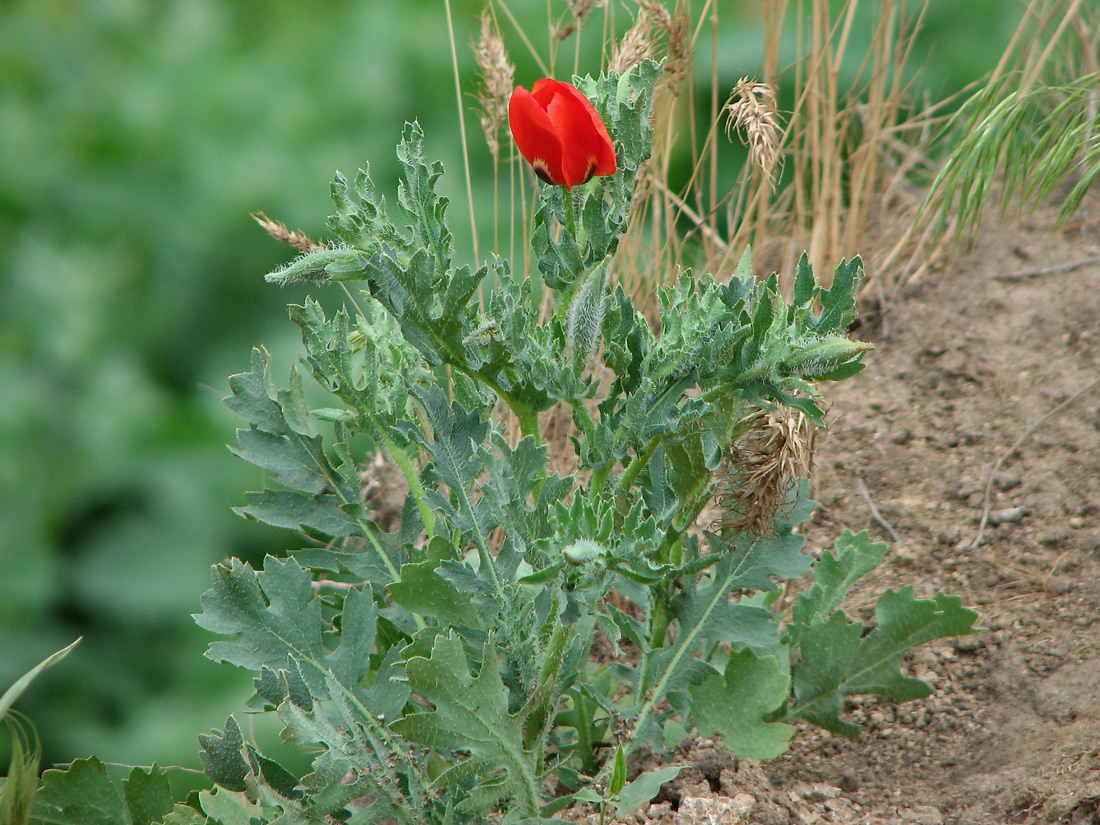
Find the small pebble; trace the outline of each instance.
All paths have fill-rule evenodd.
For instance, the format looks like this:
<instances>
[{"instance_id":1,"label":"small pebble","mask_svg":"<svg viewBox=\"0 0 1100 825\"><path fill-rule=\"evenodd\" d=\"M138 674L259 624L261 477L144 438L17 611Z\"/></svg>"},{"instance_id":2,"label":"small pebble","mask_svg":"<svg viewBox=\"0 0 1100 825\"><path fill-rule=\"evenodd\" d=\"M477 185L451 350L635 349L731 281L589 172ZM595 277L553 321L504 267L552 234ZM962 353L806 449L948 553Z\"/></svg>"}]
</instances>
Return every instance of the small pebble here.
<instances>
[{"instance_id":1,"label":"small pebble","mask_svg":"<svg viewBox=\"0 0 1100 825\"><path fill-rule=\"evenodd\" d=\"M1074 590L1076 583L1072 578L1065 576L1050 576L1044 582L1046 589L1050 592L1056 595L1064 595Z\"/></svg>"},{"instance_id":2,"label":"small pebble","mask_svg":"<svg viewBox=\"0 0 1100 825\"><path fill-rule=\"evenodd\" d=\"M1006 523L1015 523L1021 521L1029 512L1028 508L1024 507L1015 507L992 511L989 513L989 523L993 525L998 525Z\"/></svg>"},{"instance_id":3,"label":"small pebble","mask_svg":"<svg viewBox=\"0 0 1100 825\"><path fill-rule=\"evenodd\" d=\"M956 650L960 652L969 653L979 650L985 647L985 640L979 635L957 637L954 645Z\"/></svg>"}]
</instances>

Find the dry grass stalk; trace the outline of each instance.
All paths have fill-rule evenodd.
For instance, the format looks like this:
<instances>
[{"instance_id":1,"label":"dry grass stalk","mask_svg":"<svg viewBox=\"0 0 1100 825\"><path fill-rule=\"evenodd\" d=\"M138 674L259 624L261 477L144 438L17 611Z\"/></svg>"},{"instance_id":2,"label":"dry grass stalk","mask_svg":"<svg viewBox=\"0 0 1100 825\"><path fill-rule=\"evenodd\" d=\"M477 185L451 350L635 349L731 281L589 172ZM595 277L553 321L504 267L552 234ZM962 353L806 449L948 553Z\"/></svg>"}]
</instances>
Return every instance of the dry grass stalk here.
<instances>
[{"instance_id":1,"label":"dry grass stalk","mask_svg":"<svg viewBox=\"0 0 1100 825\"><path fill-rule=\"evenodd\" d=\"M683 114L693 122L694 116L690 100L679 101L680 93L692 71L694 48L690 4L685 0L679 0L673 13L659 0L639 0L635 28L645 26L651 39L653 59L665 59L664 71L655 92L653 121L654 131L653 153L639 173L630 225L623 241L617 266L624 288L631 293L643 314L652 319L656 314L656 290L661 285L675 279L679 260L683 259L683 239L675 224L685 207L693 214L697 214L668 185L676 141L683 138ZM707 0L703 13L712 1ZM694 135L689 143L694 146Z\"/></svg>"},{"instance_id":2,"label":"dry grass stalk","mask_svg":"<svg viewBox=\"0 0 1100 825\"><path fill-rule=\"evenodd\" d=\"M664 56L666 61L657 94L678 97L684 82L690 72L694 49L690 13L682 3L677 5L675 13L670 13L659 0L638 0L639 9L649 15L665 38Z\"/></svg>"},{"instance_id":3,"label":"dry grass stalk","mask_svg":"<svg viewBox=\"0 0 1100 825\"><path fill-rule=\"evenodd\" d=\"M590 13L597 8L603 8L606 4L606 0L567 0L572 20L564 25L551 24L552 40L561 41L566 39L581 29ZM575 73L578 67L574 66Z\"/></svg>"},{"instance_id":4,"label":"dry grass stalk","mask_svg":"<svg viewBox=\"0 0 1100 825\"><path fill-rule=\"evenodd\" d=\"M785 506L790 504L795 487L809 472L813 447L813 428L801 412L783 409L775 412L757 410L742 421L745 432L735 445L719 472L719 484L716 499L724 513L718 524L737 533L764 535L774 534L774 517Z\"/></svg>"},{"instance_id":5,"label":"dry grass stalk","mask_svg":"<svg viewBox=\"0 0 1100 825\"><path fill-rule=\"evenodd\" d=\"M884 147L896 147L903 138L928 140L920 125L926 118L924 112L904 118L909 89L906 67L927 1L921 0L916 14L907 13L905 0L884 0L875 6L875 29L854 81L846 92L839 87L840 69L851 51L852 33L860 6L859 0L847 0L835 14L825 0L809 0L796 4L798 43L793 72L782 74L794 92L795 102L780 140L780 154L790 159L790 172L775 193L766 181L743 178L739 193L726 201L728 224L735 228L727 250L712 269L725 269L747 244L754 248L754 260L776 264L785 273L792 271L797 249L808 248L815 270L825 284L839 260L863 251L868 218L881 202L882 193L896 183L896 175L883 160ZM765 44L764 81L774 85L779 75L779 50L790 4L787 0L768 0L765 9Z\"/></svg>"},{"instance_id":6,"label":"dry grass stalk","mask_svg":"<svg viewBox=\"0 0 1100 825\"><path fill-rule=\"evenodd\" d=\"M481 85L477 96L480 122L491 153L496 162L500 157L499 131L507 118L508 104L514 85L515 67L510 61L499 30L487 9L481 16L480 36L474 47L475 58L479 68Z\"/></svg>"},{"instance_id":7,"label":"dry grass stalk","mask_svg":"<svg viewBox=\"0 0 1100 825\"><path fill-rule=\"evenodd\" d=\"M262 212L251 213L251 217L275 239L289 244L295 248L305 252L312 251L323 248L325 244L315 242L304 233L299 230L290 231L283 222L272 220Z\"/></svg>"},{"instance_id":8,"label":"dry grass stalk","mask_svg":"<svg viewBox=\"0 0 1100 825\"><path fill-rule=\"evenodd\" d=\"M774 190L775 174L781 158L780 145L783 130L778 117L775 87L769 84L751 81L747 78L741 78L733 88L730 96L723 109L727 116L726 127L727 135L731 137L735 130L740 132L749 150L749 161Z\"/></svg>"}]
</instances>

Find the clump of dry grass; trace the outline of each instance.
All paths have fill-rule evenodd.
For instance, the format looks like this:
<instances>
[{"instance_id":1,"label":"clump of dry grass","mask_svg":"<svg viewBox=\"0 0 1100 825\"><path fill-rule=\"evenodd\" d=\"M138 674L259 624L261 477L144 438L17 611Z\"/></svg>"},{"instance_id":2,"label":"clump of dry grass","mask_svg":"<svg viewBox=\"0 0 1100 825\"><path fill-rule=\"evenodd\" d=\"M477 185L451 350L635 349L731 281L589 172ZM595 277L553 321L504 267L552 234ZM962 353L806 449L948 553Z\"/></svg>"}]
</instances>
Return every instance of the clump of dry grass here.
<instances>
[{"instance_id":1,"label":"clump of dry grass","mask_svg":"<svg viewBox=\"0 0 1100 825\"><path fill-rule=\"evenodd\" d=\"M1100 97L1100 64L1097 59L1100 12L1079 0L1032 0L1009 46L991 77L964 100L939 137L950 148L929 187L914 229L927 222L933 234L957 239L975 233L982 224L988 203L999 202L1000 217L1042 203L1056 194L1060 202L1059 222L1065 222L1078 207L1100 173L1100 146L1095 139Z\"/></svg>"},{"instance_id":2,"label":"clump of dry grass","mask_svg":"<svg viewBox=\"0 0 1100 825\"><path fill-rule=\"evenodd\" d=\"M644 8L639 11L634 23L621 39L613 48L612 54L609 65L611 70L619 73L623 73L633 66L654 56L655 45L654 40L654 19Z\"/></svg>"}]
</instances>

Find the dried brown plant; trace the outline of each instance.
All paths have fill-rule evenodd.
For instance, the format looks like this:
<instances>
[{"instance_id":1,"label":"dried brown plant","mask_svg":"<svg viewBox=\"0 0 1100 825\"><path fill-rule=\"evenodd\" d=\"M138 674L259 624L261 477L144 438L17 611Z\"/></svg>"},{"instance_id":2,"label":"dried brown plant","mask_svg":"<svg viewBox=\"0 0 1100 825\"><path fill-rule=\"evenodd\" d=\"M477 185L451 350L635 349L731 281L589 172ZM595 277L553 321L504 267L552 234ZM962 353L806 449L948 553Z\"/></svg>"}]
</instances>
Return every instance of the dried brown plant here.
<instances>
[{"instance_id":1,"label":"dried brown plant","mask_svg":"<svg viewBox=\"0 0 1100 825\"><path fill-rule=\"evenodd\" d=\"M644 8L640 8L634 23L614 48L610 62L610 69L621 74L644 60L654 57L653 16Z\"/></svg>"},{"instance_id":2,"label":"dried brown plant","mask_svg":"<svg viewBox=\"0 0 1100 825\"><path fill-rule=\"evenodd\" d=\"M813 443L813 427L800 411L781 409L776 411L757 410L741 421L745 431L728 456L719 472L717 502L724 512L718 524L739 533L766 535L773 533L776 514L792 500L792 494L800 479L808 475L812 457Z\"/></svg>"},{"instance_id":3,"label":"dried brown plant","mask_svg":"<svg viewBox=\"0 0 1100 825\"><path fill-rule=\"evenodd\" d=\"M579 24L583 24L588 15L595 9L604 7L606 4L606 0L567 0L572 14Z\"/></svg>"}]
</instances>

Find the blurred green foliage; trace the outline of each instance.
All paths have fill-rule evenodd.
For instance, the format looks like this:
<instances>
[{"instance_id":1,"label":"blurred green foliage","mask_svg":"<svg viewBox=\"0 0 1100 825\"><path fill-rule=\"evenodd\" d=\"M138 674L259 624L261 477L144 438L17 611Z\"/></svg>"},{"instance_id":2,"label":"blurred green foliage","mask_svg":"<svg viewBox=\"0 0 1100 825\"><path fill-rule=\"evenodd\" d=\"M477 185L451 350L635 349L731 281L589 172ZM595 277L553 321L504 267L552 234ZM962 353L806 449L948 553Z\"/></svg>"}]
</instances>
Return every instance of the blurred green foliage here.
<instances>
[{"instance_id":1,"label":"blurred green foliage","mask_svg":"<svg viewBox=\"0 0 1100 825\"><path fill-rule=\"evenodd\" d=\"M252 692L243 675L201 657L207 638L190 620L214 562L232 555L255 560L286 541L273 530L239 519L230 510L261 484L256 472L225 450L237 424L220 402L228 374L246 369L251 345L266 344L283 376L296 345L284 304L304 299L305 288L274 289L261 278L293 252L265 237L248 216L257 209L319 238L324 228L310 221L328 210L326 185L336 168L351 172L369 158L381 192L393 192L398 168L392 147L405 119L420 119L429 151L452 172L442 180L457 245L469 255L469 228L446 17L441 0L321 0L311 3L198 0L0 0L0 326L0 691L39 659L83 633L86 642L61 666L44 675L20 703L44 739L44 764L94 753L107 761L198 765L196 733L219 723ZM998 0L938 0L923 41L935 46L932 91L954 90L994 64L1019 14ZM720 45L723 78L757 71L759 22L750 18ZM452 5L466 101L477 86L471 51L481 0L456 0ZM467 115L475 193L491 192L491 163L474 118ZM545 0L511 0L535 43L546 43ZM503 30L519 66L516 81L528 86L538 73L512 28ZM481 236L491 238L492 205L479 196ZM1004 23L1004 38L991 36L989 15ZM585 55L600 45L595 32L585 34Z\"/></svg>"}]
</instances>

